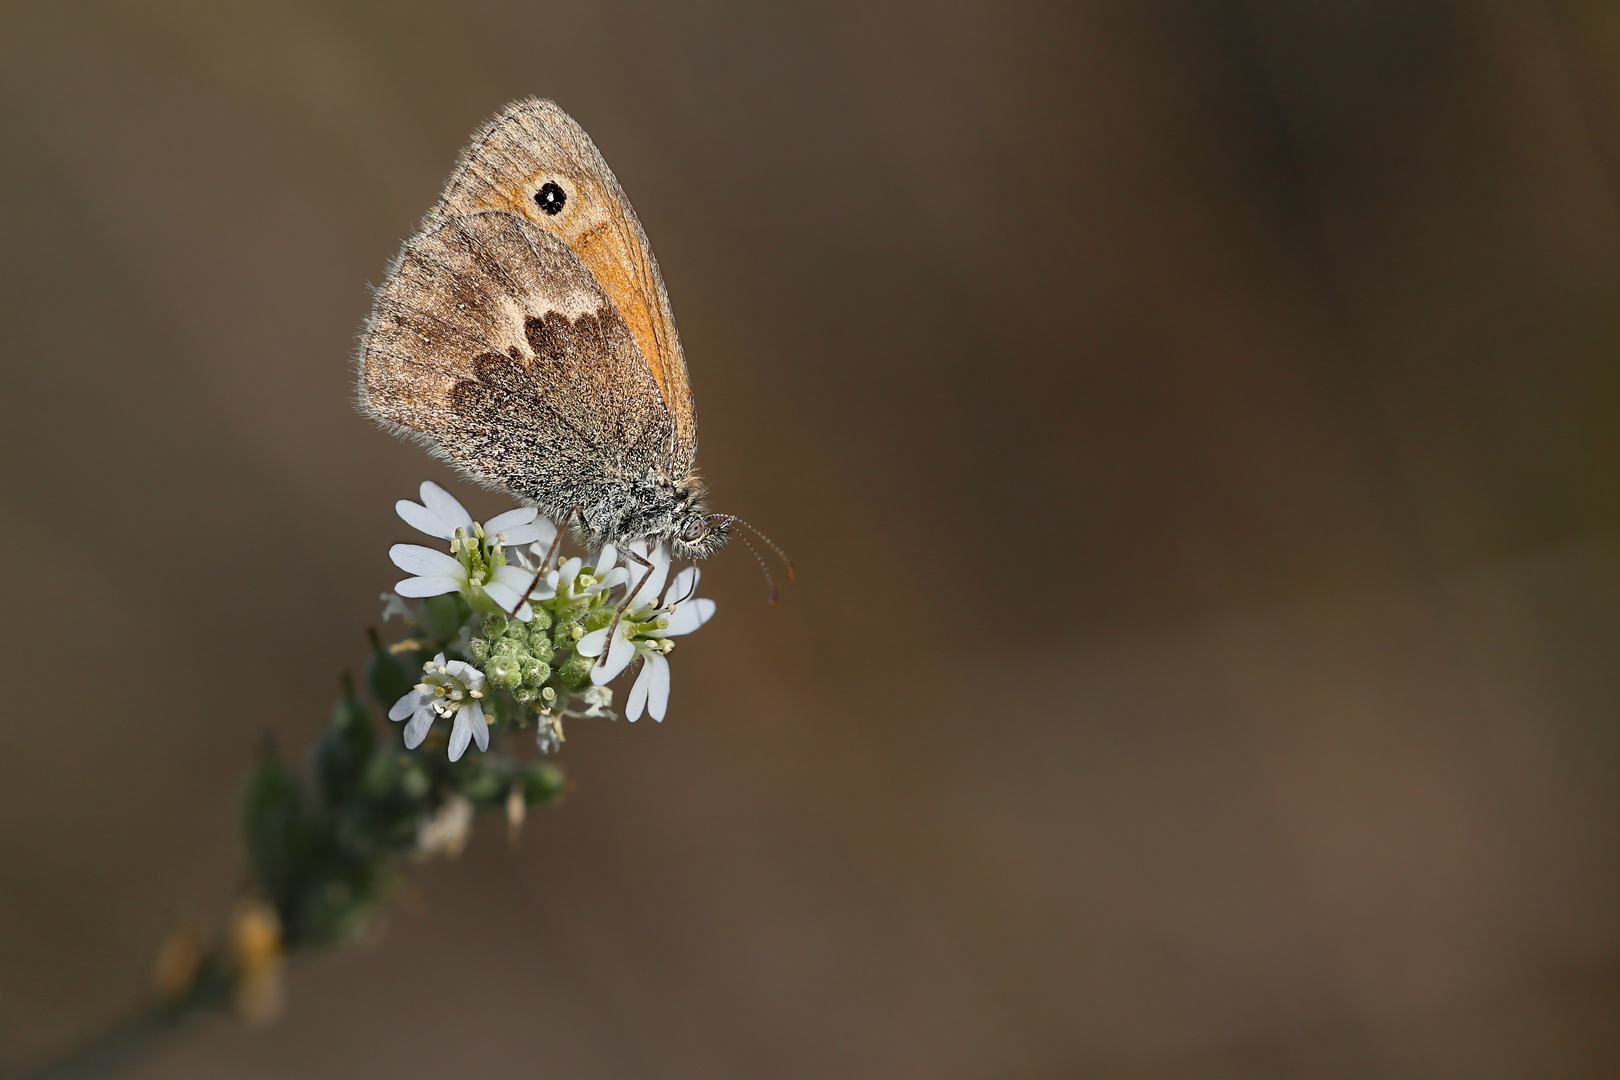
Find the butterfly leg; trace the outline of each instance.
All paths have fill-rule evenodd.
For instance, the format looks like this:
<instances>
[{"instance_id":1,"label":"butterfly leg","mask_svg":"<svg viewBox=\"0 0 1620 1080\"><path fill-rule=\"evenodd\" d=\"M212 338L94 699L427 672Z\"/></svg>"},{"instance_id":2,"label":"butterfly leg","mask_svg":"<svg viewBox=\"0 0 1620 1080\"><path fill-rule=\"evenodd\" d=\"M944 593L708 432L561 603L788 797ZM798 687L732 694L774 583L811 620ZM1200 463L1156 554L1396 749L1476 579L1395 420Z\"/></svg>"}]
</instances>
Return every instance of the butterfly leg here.
<instances>
[{"instance_id":1,"label":"butterfly leg","mask_svg":"<svg viewBox=\"0 0 1620 1080\"><path fill-rule=\"evenodd\" d=\"M583 523L582 508L576 504L568 510L557 531L545 557L536 572L530 585L509 616L514 617L527 601L540 581L544 578L553 556L557 553L562 536L576 513L580 514Z\"/></svg>"},{"instance_id":2,"label":"butterfly leg","mask_svg":"<svg viewBox=\"0 0 1620 1080\"><path fill-rule=\"evenodd\" d=\"M597 666L604 666L611 651L611 647L618 626L633 599L650 578L655 568L654 564L626 545L623 550L624 554L642 564L646 569L638 583L630 590L615 612L615 616L607 634L607 645L603 650Z\"/></svg>"}]
</instances>

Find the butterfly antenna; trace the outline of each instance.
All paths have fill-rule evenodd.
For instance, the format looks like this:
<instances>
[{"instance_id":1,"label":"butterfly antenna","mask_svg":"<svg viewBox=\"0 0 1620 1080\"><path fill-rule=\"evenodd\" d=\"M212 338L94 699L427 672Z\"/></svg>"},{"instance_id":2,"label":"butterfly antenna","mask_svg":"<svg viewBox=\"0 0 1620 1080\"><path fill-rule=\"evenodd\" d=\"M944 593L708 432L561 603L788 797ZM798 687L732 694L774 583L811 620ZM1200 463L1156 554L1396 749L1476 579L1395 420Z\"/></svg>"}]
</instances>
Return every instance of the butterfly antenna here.
<instances>
[{"instance_id":1,"label":"butterfly antenna","mask_svg":"<svg viewBox=\"0 0 1620 1080\"><path fill-rule=\"evenodd\" d=\"M795 570L794 563L782 548L761 531L743 519L730 514L717 514L711 516L739 524L753 533L782 560L788 580L792 581L795 577Z\"/></svg>"},{"instance_id":2,"label":"butterfly antenna","mask_svg":"<svg viewBox=\"0 0 1620 1080\"><path fill-rule=\"evenodd\" d=\"M752 543L745 534L738 534L739 538L748 548L755 558L766 578L769 586L768 605L772 607L776 606L778 593L777 586L766 562Z\"/></svg>"}]
</instances>

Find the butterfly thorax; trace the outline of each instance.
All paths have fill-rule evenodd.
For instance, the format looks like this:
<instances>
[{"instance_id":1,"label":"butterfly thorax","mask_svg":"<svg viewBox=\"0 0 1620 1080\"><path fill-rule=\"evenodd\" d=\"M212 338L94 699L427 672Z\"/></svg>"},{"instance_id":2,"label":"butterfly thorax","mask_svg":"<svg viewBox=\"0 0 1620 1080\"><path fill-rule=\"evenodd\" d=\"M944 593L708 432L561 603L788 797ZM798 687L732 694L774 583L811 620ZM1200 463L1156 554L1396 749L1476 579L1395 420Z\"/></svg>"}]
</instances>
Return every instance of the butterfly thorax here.
<instances>
[{"instance_id":1,"label":"butterfly thorax","mask_svg":"<svg viewBox=\"0 0 1620 1080\"><path fill-rule=\"evenodd\" d=\"M621 484L604 484L596 498L578 504L582 538L588 547L637 540L669 544L675 557L688 560L705 557L723 546L729 532L728 522L709 513L701 480L689 473L677 481L661 469L649 469L645 474ZM569 513L569 508L541 507L559 520Z\"/></svg>"}]
</instances>

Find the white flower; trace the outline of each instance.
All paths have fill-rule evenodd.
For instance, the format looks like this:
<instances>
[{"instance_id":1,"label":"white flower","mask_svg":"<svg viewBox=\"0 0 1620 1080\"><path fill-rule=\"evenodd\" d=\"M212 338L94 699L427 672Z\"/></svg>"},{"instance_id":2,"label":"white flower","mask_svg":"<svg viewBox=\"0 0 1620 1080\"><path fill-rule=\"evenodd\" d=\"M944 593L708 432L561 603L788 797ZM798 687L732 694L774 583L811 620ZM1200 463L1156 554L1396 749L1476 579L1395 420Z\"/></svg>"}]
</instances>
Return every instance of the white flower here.
<instances>
[{"instance_id":1,"label":"white flower","mask_svg":"<svg viewBox=\"0 0 1620 1080\"><path fill-rule=\"evenodd\" d=\"M437 811L419 822L415 855L421 860L435 855L455 858L463 850L470 835L475 811L470 801L459 795L453 795L440 806Z\"/></svg>"},{"instance_id":2,"label":"white flower","mask_svg":"<svg viewBox=\"0 0 1620 1080\"><path fill-rule=\"evenodd\" d=\"M396 722L410 718L403 734L406 748L413 749L421 745L437 716L454 717L454 723L449 744L449 760L458 761L471 741L482 751L488 749L489 736L481 701L484 696L485 674L471 664L457 660L446 663L444 654L440 653L432 660L424 664L422 682L395 703L389 711L389 719Z\"/></svg>"},{"instance_id":3,"label":"white flower","mask_svg":"<svg viewBox=\"0 0 1620 1080\"><path fill-rule=\"evenodd\" d=\"M613 697L613 692L609 687L598 685L591 685L584 690L581 696L587 707L579 716L584 717L601 717L610 715L608 710L612 703Z\"/></svg>"},{"instance_id":4,"label":"white flower","mask_svg":"<svg viewBox=\"0 0 1620 1080\"><path fill-rule=\"evenodd\" d=\"M564 562L561 567L548 573L544 587L552 591L544 593L541 598L555 596L564 604L576 599L590 597L623 584L629 574L623 567L614 567L610 560L616 558L615 549L610 544L598 557L592 573L583 573L586 564L580 557L573 557ZM595 573L604 566L613 567L600 577Z\"/></svg>"},{"instance_id":5,"label":"white flower","mask_svg":"<svg viewBox=\"0 0 1620 1080\"><path fill-rule=\"evenodd\" d=\"M610 645L607 640L610 628L603 628L584 635L575 647L582 656L600 657L606 647L607 660L592 667L591 682L601 686L616 677L639 655L644 664L627 697L625 715L630 722L639 719L644 709L658 722L666 715L670 684L667 655L675 643L669 639L693 632L709 620L717 609L713 600L692 598L701 575L697 567L688 567L674 578L660 603L653 602L669 571L669 554L661 545L648 553L643 545L639 550L653 565L652 572L628 603ZM638 580L647 570L632 562L631 574Z\"/></svg>"},{"instance_id":6,"label":"white flower","mask_svg":"<svg viewBox=\"0 0 1620 1080\"><path fill-rule=\"evenodd\" d=\"M523 598L545 599L553 595L550 584L539 583L529 592L535 574L504 562L504 546L549 542L557 529L532 508L521 508L503 513L482 526L473 521L461 504L436 484L425 482L421 485L422 504L401 500L395 505L400 517L415 528L451 542L450 554L420 545L396 544L390 550L390 558L400 568L414 575L398 583L394 589L400 596L417 598L460 592L477 608L497 607L525 622L533 618L533 610Z\"/></svg>"},{"instance_id":7,"label":"white flower","mask_svg":"<svg viewBox=\"0 0 1620 1080\"><path fill-rule=\"evenodd\" d=\"M560 715L555 710L545 709L537 714L536 744L541 754L551 754L559 750L565 739Z\"/></svg>"},{"instance_id":8,"label":"white flower","mask_svg":"<svg viewBox=\"0 0 1620 1080\"><path fill-rule=\"evenodd\" d=\"M379 599L383 601L385 605L381 616L382 621L386 623L391 618L397 616L407 619L413 614L401 597L392 592L385 592L379 595Z\"/></svg>"}]
</instances>

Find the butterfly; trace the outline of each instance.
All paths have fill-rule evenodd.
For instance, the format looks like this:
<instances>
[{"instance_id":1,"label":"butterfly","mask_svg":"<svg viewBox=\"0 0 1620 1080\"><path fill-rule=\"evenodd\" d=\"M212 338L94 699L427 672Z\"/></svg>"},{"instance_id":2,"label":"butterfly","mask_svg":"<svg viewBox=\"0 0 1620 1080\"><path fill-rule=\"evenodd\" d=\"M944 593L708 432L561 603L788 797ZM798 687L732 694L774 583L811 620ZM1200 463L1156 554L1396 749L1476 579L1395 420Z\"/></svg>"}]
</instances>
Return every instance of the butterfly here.
<instances>
[{"instance_id":1,"label":"butterfly","mask_svg":"<svg viewBox=\"0 0 1620 1080\"><path fill-rule=\"evenodd\" d=\"M416 440L478 483L507 491L568 526L573 520L589 546L667 543L676 558L703 558L725 544L735 516L711 513L695 465L697 440L691 386L664 283L639 219L599 150L578 124L550 100L530 98L513 103L480 129L459 157L441 196L388 269L359 344L359 406L386 428Z\"/></svg>"}]
</instances>

